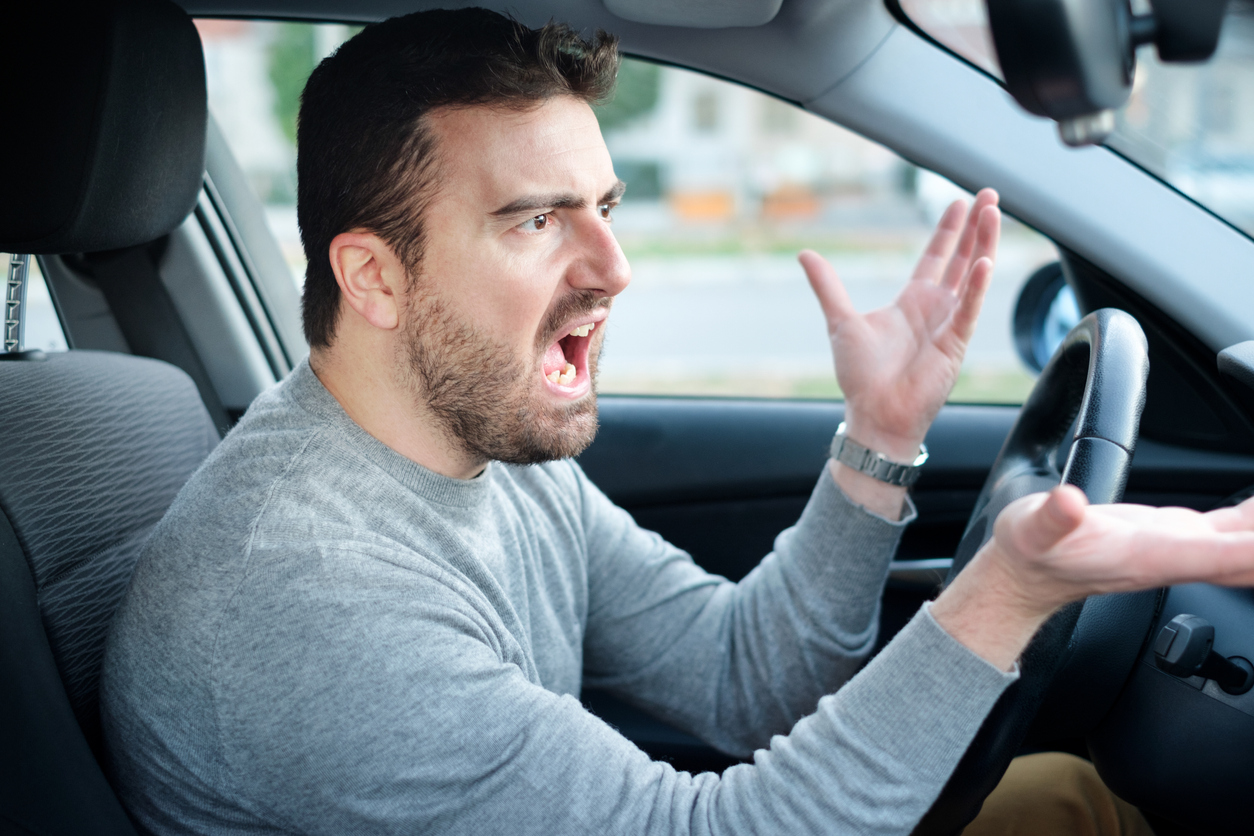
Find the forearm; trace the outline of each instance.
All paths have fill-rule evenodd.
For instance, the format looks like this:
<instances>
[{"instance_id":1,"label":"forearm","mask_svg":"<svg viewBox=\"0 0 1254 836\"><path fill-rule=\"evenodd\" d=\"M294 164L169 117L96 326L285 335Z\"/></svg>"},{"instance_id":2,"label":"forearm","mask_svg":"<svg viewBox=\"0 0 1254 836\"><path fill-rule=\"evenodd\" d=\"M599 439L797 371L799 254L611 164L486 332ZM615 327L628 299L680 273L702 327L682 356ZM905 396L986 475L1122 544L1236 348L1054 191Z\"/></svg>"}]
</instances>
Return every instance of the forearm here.
<instances>
[{"instance_id":1,"label":"forearm","mask_svg":"<svg viewBox=\"0 0 1254 836\"><path fill-rule=\"evenodd\" d=\"M872 663L838 693L825 698L787 734L755 753L754 761L716 775L679 773L666 764L652 762L609 727L584 713L576 702L516 681L494 682L491 670L449 683L442 689L457 695L448 705L465 716L454 728L474 727L474 734L457 739L428 732L422 749L392 744L387 750L405 776L416 771L432 785L382 787L424 802L391 805L415 816L412 827L493 834L547 834L619 833L646 836L737 836L750 833L829 834L833 833L902 834L910 832L935 799L987 714L1013 676L1001 673L952 640L922 611ZM425 769L415 770L403 759L423 750ZM372 797L387 797L372 783ZM408 745L413 734L399 736Z\"/></svg>"},{"instance_id":2,"label":"forearm","mask_svg":"<svg viewBox=\"0 0 1254 836\"><path fill-rule=\"evenodd\" d=\"M862 665L875 643L879 598L903 524L870 514L845 497L826 473L819 480L800 521L776 540L776 550L738 586L716 581L675 552L659 551L654 558L640 554L641 548L660 542L630 533L613 555L593 561L593 599L607 604L591 609L585 647L585 684L611 689L665 719L729 751L746 754L812 711L819 698L837 689ZM619 539L601 531L592 540L608 544ZM613 593L603 598L596 592L603 588Z\"/></svg>"},{"instance_id":3,"label":"forearm","mask_svg":"<svg viewBox=\"0 0 1254 836\"><path fill-rule=\"evenodd\" d=\"M846 466L836 460L829 460L828 471L835 483L850 501L890 521L900 520L905 512L907 490L903 487L890 485Z\"/></svg>"},{"instance_id":4,"label":"forearm","mask_svg":"<svg viewBox=\"0 0 1254 836\"><path fill-rule=\"evenodd\" d=\"M835 695L822 699L815 713L798 723L786 740L773 740L769 752L758 752L753 769L725 771L721 794L751 808L774 810L775 820L758 823L763 832L909 833L934 801L999 696L1016 676L1000 672L947 636L925 612L920 612L877 657ZM742 791L755 782L759 786L746 805Z\"/></svg>"},{"instance_id":5,"label":"forearm","mask_svg":"<svg viewBox=\"0 0 1254 836\"><path fill-rule=\"evenodd\" d=\"M985 660L1003 670L1010 670L1031 639L1052 613L1054 608L1024 598L1002 569L1001 556L993 554L996 542L990 541L932 604L931 613L939 625L958 641Z\"/></svg>"}]
</instances>

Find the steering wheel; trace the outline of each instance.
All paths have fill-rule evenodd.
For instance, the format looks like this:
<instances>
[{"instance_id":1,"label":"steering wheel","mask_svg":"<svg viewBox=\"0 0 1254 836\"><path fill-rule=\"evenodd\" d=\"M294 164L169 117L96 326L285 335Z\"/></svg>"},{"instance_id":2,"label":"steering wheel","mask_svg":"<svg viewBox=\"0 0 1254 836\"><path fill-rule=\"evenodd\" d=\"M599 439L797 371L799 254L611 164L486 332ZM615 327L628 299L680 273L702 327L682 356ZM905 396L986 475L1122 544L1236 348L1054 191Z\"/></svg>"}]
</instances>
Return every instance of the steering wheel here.
<instances>
[{"instance_id":1,"label":"steering wheel","mask_svg":"<svg viewBox=\"0 0 1254 836\"><path fill-rule=\"evenodd\" d=\"M1077 485L1094 504L1119 502L1126 486L1145 398L1148 367L1147 340L1135 319L1121 310L1105 308L1086 315L1067 336L1040 375L1003 446L978 497L946 582L952 581L993 534L993 520L1008 504L1031 493L1050 490L1061 482ZM1141 641L1149 630L1156 595L1098 596L1063 607L1041 628L1020 659L1020 678L1002 694L935 803L913 833L940 836L959 833L976 815L1023 742L1056 677L1070 659L1093 659L1093 645L1102 646L1103 627L1118 622L1125 634L1130 606L1145 629L1120 643L1122 672L1093 689L1084 689L1084 714L1094 725L1111 705L1133 664ZM1060 469L1057 462L1074 425L1074 440ZM1067 680L1085 680L1085 670Z\"/></svg>"}]
</instances>

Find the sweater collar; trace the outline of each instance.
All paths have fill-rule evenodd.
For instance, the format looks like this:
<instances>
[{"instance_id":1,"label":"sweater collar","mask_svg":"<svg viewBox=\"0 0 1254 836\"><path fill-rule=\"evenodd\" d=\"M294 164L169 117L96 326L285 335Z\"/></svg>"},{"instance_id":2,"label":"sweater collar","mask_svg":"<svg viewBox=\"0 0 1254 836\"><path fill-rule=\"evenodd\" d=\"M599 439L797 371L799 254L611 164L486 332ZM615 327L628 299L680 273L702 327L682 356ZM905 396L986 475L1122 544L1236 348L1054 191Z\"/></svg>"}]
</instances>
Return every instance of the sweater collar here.
<instances>
[{"instance_id":1,"label":"sweater collar","mask_svg":"<svg viewBox=\"0 0 1254 836\"><path fill-rule=\"evenodd\" d=\"M494 474L499 465L491 461L480 475L468 480L441 475L400 454L370 434L354 421L318 378L305 358L296 367L286 382L287 392L303 409L328 423L339 440L351 449L386 472L404 486L428 501L448 506L473 507L486 501Z\"/></svg>"}]
</instances>

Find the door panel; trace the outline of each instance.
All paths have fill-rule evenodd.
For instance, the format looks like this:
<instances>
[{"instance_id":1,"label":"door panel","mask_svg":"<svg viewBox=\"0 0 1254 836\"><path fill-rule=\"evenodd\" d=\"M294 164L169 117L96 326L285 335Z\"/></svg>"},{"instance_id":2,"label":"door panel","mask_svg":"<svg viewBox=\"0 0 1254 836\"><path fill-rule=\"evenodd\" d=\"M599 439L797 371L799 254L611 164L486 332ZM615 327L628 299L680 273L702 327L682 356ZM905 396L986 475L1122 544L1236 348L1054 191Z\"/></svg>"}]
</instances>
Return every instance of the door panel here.
<instances>
[{"instance_id":1,"label":"door panel","mask_svg":"<svg viewBox=\"0 0 1254 836\"><path fill-rule=\"evenodd\" d=\"M771 549L775 536L798 518L826 461L831 438L844 413L843 403L825 402L603 396L600 400L601 431L579 461L590 478L640 523L688 552L707 570L738 581ZM920 515L904 534L893 568L901 570L953 554L984 479L1017 415L1017 407L949 405L942 409L927 438L931 458L912 494ZM1126 501L1207 509L1254 483L1254 457L1176 447L1145 438L1138 443ZM734 762L691 737L666 726L603 693L588 692L584 702L652 755L689 770L720 769ZM882 600L881 647L936 590L927 572L896 571Z\"/></svg>"}]
</instances>

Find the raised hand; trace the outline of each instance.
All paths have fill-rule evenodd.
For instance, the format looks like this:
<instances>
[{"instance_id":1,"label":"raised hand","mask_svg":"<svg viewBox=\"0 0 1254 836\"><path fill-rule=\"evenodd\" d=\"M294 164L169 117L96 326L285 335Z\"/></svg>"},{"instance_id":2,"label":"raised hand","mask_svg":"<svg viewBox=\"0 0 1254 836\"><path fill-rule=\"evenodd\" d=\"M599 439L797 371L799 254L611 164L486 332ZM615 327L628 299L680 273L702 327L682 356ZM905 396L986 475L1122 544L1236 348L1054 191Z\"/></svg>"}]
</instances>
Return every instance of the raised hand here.
<instances>
[{"instance_id":1,"label":"raised hand","mask_svg":"<svg viewBox=\"0 0 1254 836\"><path fill-rule=\"evenodd\" d=\"M1090 506L1082 490L1064 484L1050 492L1027 496L1007 506L996 519L993 536L933 606L933 614L946 630L988 660L1007 668L1042 622L1061 605L1090 595L1129 591L1193 582L1238 586L1254 585L1254 500L1206 513L1180 508L1160 508L1127 504Z\"/></svg>"},{"instance_id":2,"label":"raised hand","mask_svg":"<svg viewBox=\"0 0 1254 836\"><path fill-rule=\"evenodd\" d=\"M893 304L866 314L859 314L833 267L814 251L804 251L798 256L826 317L839 384L846 398L846 420L850 437L897 460L909 461L956 381L992 272L1000 230L997 192L982 189L969 213L961 200L948 207L911 278Z\"/></svg>"}]
</instances>

